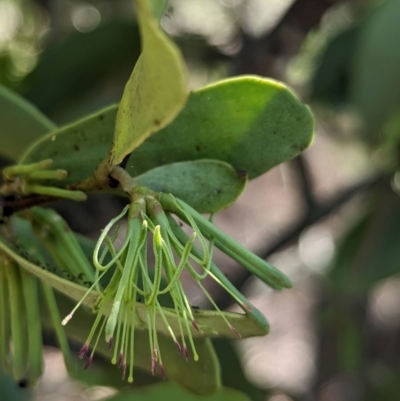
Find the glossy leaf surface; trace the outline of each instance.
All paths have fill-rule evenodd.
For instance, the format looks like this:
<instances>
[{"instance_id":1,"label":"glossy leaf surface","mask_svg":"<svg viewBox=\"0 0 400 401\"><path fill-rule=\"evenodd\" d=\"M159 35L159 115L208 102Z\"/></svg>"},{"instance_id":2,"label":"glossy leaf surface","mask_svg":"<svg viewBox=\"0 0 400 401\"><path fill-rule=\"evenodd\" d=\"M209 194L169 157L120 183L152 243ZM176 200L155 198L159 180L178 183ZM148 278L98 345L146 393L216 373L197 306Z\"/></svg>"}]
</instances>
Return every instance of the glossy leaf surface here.
<instances>
[{"instance_id":1,"label":"glossy leaf surface","mask_svg":"<svg viewBox=\"0 0 400 401\"><path fill-rule=\"evenodd\" d=\"M120 104L116 122L114 139L110 161L111 166L119 164L123 159L127 155L140 145L145 139L171 122L184 105L187 99L184 65L182 58L177 48L160 29L157 20L153 17L151 8L148 0L137 0L135 2L142 43L142 53L125 88Z\"/></svg>"},{"instance_id":2,"label":"glossy leaf surface","mask_svg":"<svg viewBox=\"0 0 400 401\"><path fill-rule=\"evenodd\" d=\"M235 169L247 171L249 178L253 178L283 161L293 157L310 144L313 134L313 118L307 106L302 105L292 93L281 84L274 81L252 77L225 80L192 93L187 104L173 123L148 139L132 153L127 169L133 176L138 176L153 168L163 165L183 161L203 159L216 159L232 164ZM117 111L117 106L110 106L88 117L58 130L35 143L23 157L20 163L30 163L52 157L55 162L54 166L70 171L72 166L76 166L66 181L51 183L58 186L80 181L91 175L99 163L107 154L112 138L112 131Z\"/></svg>"},{"instance_id":3,"label":"glossy leaf surface","mask_svg":"<svg viewBox=\"0 0 400 401\"><path fill-rule=\"evenodd\" d=\"M250 76L224 80L196 91L192 93L186 106L172 123L150 138L132 153L129 171L134 177L159 165L188 160L213 159L224 161L230 164L237 170L242 170L248 174L249 179L257 177L276 165L294 157L310 145L313 137L314 121L310 109L301 103L298 99L286 86L279 82L254 76Z\"/></svg>"}]
</instances>

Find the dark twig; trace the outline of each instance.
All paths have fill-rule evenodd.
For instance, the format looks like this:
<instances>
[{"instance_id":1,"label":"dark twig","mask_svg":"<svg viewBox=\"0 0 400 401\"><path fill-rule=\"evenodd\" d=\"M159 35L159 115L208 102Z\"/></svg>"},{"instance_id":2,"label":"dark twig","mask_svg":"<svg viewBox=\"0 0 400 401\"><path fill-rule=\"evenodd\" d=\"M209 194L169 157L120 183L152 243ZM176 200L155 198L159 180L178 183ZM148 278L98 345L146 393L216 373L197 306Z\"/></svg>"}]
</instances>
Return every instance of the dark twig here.
<instances>
[{"instance_id":1,"label":"dark twig","mask_svg":"<svg viewBox=\"0 0 400 401\"><path fill-rule=\"evenodd\" d=\"M298 183L304 199L306 203L307 212L311 211L316 206L317 202L313 194L313 187L312 178L305 155L301 155L292 160L292 164L293 164L296 170L296 174L298 175Z\"/></svg>"},{"instance_id":2,"label":"dark twig","mask_svg":"<svg viewBox=\"0 0 400 401\"><path fill-rule=\"evenodd\" d=\"M0 195L0 222L14 214L18 212L31 207L36 206L42 205L60 200L62 198L57 198L50 196L33 195L29 195L22 197L13 197L15 196L8 197L4 197Z\"/></svg>"}]
</instances>

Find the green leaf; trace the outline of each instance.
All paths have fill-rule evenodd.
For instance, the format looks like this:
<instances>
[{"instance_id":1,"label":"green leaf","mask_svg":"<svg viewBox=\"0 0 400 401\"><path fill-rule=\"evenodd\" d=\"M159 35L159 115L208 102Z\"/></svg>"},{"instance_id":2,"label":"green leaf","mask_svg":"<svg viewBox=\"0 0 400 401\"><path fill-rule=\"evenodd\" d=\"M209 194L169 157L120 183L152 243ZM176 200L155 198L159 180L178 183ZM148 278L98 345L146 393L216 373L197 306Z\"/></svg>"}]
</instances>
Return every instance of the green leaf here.
<instances>
[{"instance_id":1,"label":"green leaf","mask_svg":"<svg viewBox=\"0 0 400 401\"><path fill-rule=\"evenodd\" d=\"M211 395L206 397L193 394L186 391L172 382L166 382L153 385L131 391L124 391L112 397L106 399L105 401L160 401L171 400L194 401L250 401L250 399L244 394L238 391L228 388L223 388Z\"/></svg>"},{"instance_id":2,"label":"green leaf","mask_svg":"<svg viewBox=\"0 0 400 401\"><path fill-rule=\"evenodd\" d=\"M313 118L307 106L302 105L298 99L284 86L274 81L253 77L244 77L225 80L194 92L190 96L188 103L173 123L148 139L132 153L127 169L131 175L138 176L156 167L182 161L205 159L214 159L227 162L237 170L245 170L248 174L249 178L253 178L285 160L295 156L310 144L313 134ZM51 181L52 186L63 186L78 182L90 176L98 165L106 156L112 141L112 132L118 106L110 106L94 114L51 133L34 144L22 158L20 163L31 163L50 158L54 160L53 168L65 169L71 174L63 182Z\"/></svg>"},{"instance_id":3,"label":"green leaf","mask_svg":"<svg viewBox=\"0 0 400 401\"><path fill-rule=\"evenodd\" d=\"M157 166L187 160L212 159L224 161L230 164L237 170L244 170L250 179L257 177L276 165L293 158L309 146L313 138L314 122L310 109L301 103L295 95L284 85L276 81L253 76L225 80L201 89L192 93L186 106L171 124L151 137L132 153L128 170L132 176L136 176Z\"/></svg>"},{"instance_id":4,"label":"green leaf","mask_svg":"<svg viewBox=\"0 0 400 401\"><path fill-rule=\"evenodd\" d=\"M238 173L229 165L223 162L212 160L199 160L197 161L180 162L154 168L135 178L135 181L139 184L150 188L155 191L170 193L183 200L201 213L213 213L225 208L235 201L240 195L244 189L248 178Z\"/></svg>"},{"instance_id":5,"label":"green leaf","mask_svg":"<svg viewBox=\"0 0 400 401\"><path fill-rule=\"evenodd\" d=\"M142 42L142 53L125 88L119 109L115 129L114 144L111 152L110 163L112 167L118 164L147 138L171 122L184 105L187 99L187 94L185 80L184 62L177 48L158 27L158 23L152 15L152 11L147 0L136 0L136 7Z\"/></svg>"},{"instance_id":6,"label":"green leaf","mask_svg":"<svg viewBox=\"0 0 400 401\"><path fill-rule=\"evenodd\" d=\"M79 182L86 178L92 176L97 166L104 158L107 154L111 146L112 140L113 130L117 108L116 106L110 106L98 112L52 132L35 142L22 157L19 162L21 164L28 164L47 159L53 159L52 169L65 169L68 173L68 177L61 181L49 180L45 182L54 186L60 186L64 187L70 184Z\"/></svg>"},{"instance_id":7,"label":"green leaf","mask_svg":"<svg viewBox=\"0 0 400 401\"><path fill-rule=\"evenodd\" d=\"M398 102L400 94L400 55L398 39L400 35L400 25L397 20L400 13L400 2L396 0L391 0L382 3L375 11L361 29L351 77L352 81L351 96L357 108L361 113L364 120L365 133L372 139L377 139L384 123Z\"/></svg>"},{"instance_id":8,"label":"green leaf","mask_svg":"<svg viewBox=\"0 0 400 401\"><path fill-rule=\"evenodd\" d=\"M17 160L30 142L34 141L43 134L57 128L52 122L30 103L15 93L0 85L0 112L1 144L0 153L12 159Z\"/></svg>"},{"instance_id":9,"label":"green leaf","mask_svg":"<svg viewBox=\"0 0 400 401\"><path fill-rule=\"evenodd\" d=\"M98 165L107 155L112 139L112 131L117 110L117 106L110 106L98 112L52 132L35 142L21 159L19 164L27 164L46 159L53 159L52 169L64 169L70 174L62 181L52 180L46 180L46 184L58 187L62 187L79 182L92 175ZM138 183L149 187L154 190L171 193L185 201L200 212L215 212L228 206L241 194L246 184L246 176L235 172L233 168L225 163L213 160L205 160L165 165L147 172L136 178Z\"/></svg>"}]
</instances>

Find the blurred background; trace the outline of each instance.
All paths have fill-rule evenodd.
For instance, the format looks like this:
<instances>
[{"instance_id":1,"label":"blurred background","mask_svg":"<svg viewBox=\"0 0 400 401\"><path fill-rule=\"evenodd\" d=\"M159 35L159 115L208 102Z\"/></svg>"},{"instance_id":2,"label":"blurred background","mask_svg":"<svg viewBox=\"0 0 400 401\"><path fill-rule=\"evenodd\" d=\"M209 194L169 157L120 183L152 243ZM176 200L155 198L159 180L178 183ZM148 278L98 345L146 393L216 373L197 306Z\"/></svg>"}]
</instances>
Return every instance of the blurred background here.
<instances>
[{"instance_id":1,"label":"blurred background","mask_svg":"<svg viewBox=\"0 0 400 401\"><path fill-rule=\"evenodd\" d=\"M233 206L216 216L215 222L220 228L286 273L295 282L293 290L274 292L220 253L216 255L217 262L232 281L269 319L272 331L268 336L231 343L221 341L215 345L221 358L224 384L243 390L255 401L351 401L400 400L400 198L400 23L400 0L169 0L161 25L176 42L184 54L191 90L233 75L256 74L284 81L313 109L316 119L316 135L313 145L299 157L250 182L244 194ZM22 94L58 124L65 124L120 99L124 85L140 52L140 43L131 0L0 0L0 83ZM106 381L108 365L98 365L96 374L108 387L93 386L68 378L52 338L44 337L49 346L46 352L46 372L33 394L33 400L98 400L113 394L114 381ZM61 205L59 210L75 230L94 237L120 207L120 200L92 197L90 203L75 209ZM211 289L220 306L233 309L230 298L216 287ZM192 290L192 304L207 307L207 302ZM19 389L18 397L26 396Z\"/></svg>"}]
</instances>

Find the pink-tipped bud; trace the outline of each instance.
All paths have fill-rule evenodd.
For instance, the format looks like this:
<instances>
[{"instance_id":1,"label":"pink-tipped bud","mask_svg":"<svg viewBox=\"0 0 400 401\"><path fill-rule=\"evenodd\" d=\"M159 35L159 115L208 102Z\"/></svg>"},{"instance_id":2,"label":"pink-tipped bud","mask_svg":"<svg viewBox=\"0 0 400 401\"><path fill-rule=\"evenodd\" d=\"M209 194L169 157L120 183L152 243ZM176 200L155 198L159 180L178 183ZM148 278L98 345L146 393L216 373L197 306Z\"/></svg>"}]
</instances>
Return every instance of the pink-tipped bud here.
<instances>
[{"instance_id":1,"label":"pink-tipped bud","mask_svg":"<svg viewBox=\"0 0 400 401\"><path fill-rule=\"evenodd\" d=\"M191 323L195 330L199 332L200 331L197 324L195 320L193 319L191 322Z\"/></svg>"},{"instance_id":2,"label":"pink-tipped bud","mask_svg":"<svg viewBox=\"0 0 400 401\"><path fill-rule=\"evenodd\" d=\"M187 347L186 346L185 344L183 348L183 349L186 361L189 361L189 352Z\"/></svg>"},{"instance_id":3,"label":"pink-tipped bud","mask_svg":"<svg viewBox=\"0 0 400 401\"><path fill-rule=\"evenodd\" d=\"M124 363L122 365L122 380L125 380L126 376L126 371L127 365L128 364Z\"/></svg>"},{"instance_id":4,"label":"pink-tipped bud","mask_svg":"<svg viewBox=\"0 0 400 401\"><path fill-rule=\"evenodd\" d=\"M182 356L182 348L179 342L177 341L175 341L175 344L178 350L180 356Z\"/></svg>"},{"instance_id":5,"label":"pink-tipped bud","mask_svg":"<svg viewBox=\"0 0 400 401\"><path fill-rule=\"evenodd\" d=\"M233 326L229 325L230 330L239 338L241 338L241 335Z\"/></svg>"},{"instance_id":6,"label":"pink-tipped bud","mask_svg":"<svg viewBox=\"0 0 400 401\"><path fill-rule=\"evenodd\" d=\"M166 376L164 368L162 364L160 364L161 375L162 375L163 380L167 379L166 378Z\"/></svg>"},{"instance_id":7,"label":"pink-tipped bud","mask_svg":"<svg viewBox=\"0 0 400 401\"><path fill-rule=\"evenodd\" d=\"M85 364L84 369L85 370L87 370L92 362L93 358L93 355L90 355Z\"/></svg>"},{"instance_id":8,"label":"pink-tipped bud","mask_svg":"<svg viewBox=\"0 0 400 401\"><path fill-rule=\"evenodd\" d=\"M156 363L157 361L153 358L152 357L151 367L152 375L154 376L156 372Z\"/></svg>"},{"instance_id":9,"label":"pink-tipped bud","mask_svg":"<svg viewBox=\"0 0 400 401\"><path fill-rule=\"evenodd\" d=\"M244 303L243 302L243 306L246 310L251 311L252 311L252 306L248 304Z\"/></svg>"},{"instance_id":10,"label":"pink-tipped bud","mask_svg":"<svg viewBox=\"0 0 400 401\"><path fill-rule=\"evenodd\" d=\"M78 354L79 359L83 359L86 355L89 349L89 345L85 343L81 348Z\"/></svg>"},{"instance_id":11,"label":"pink-tipped bud","mask_svg":"<svg viewBox=\"0 0 400 401\"><path fill-rule=\"evenodd\" d=\"M122 367L124 356L123 358L123 354L121 351L118 356L117 365L120 369Z\"/></svg>"},{"instance_id":12,"label":"pink-tipped bud","mask_svg":"<svg viewBox=\"0 0 400 401\"><path fill-rule=\"evenodd\" d=\"M111 337L108 343L108 349L111 350L113 346L114 340L114 339L115 338Z\"/></svg>"}]
</instances>

